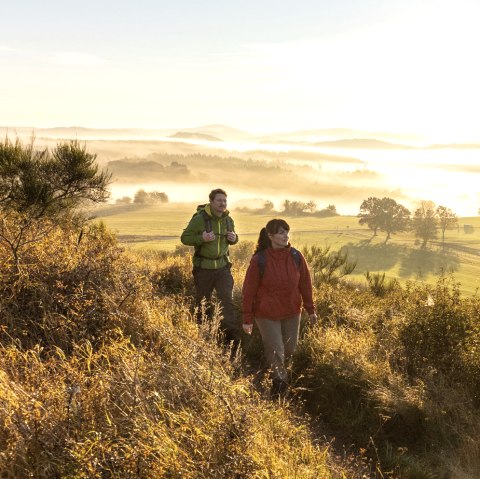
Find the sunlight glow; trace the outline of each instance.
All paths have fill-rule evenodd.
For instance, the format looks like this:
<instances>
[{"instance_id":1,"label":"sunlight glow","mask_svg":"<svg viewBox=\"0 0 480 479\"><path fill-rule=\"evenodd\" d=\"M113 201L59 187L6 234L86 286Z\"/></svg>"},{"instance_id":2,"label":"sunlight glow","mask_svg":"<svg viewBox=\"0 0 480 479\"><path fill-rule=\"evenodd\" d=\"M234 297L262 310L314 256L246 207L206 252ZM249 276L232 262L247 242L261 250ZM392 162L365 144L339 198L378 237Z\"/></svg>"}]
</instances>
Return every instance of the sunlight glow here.
<instances>
[{"instance_id":1,"label":"sunlight glow","mask_svg":"<svg viewBox=\"0 0 480 479\"><path fill-rule=\"evenodd\" d=\"M105 63L105 61L92 54L77 52L60 52L55 54L51 57L54 62L64 65L71 66L94 66L101 65Z\"/></svg>"},{"instance_id":2,"label":"sunlight glow","mask_svg":"<svg viewBox=\"0 0 480 479\"><path fill-rule=\"evenodd\" d=\"M244 13L236 6L224 7L212 19L193 5L191 15L172 7L168 17L160 7L152 9L147 16L126 7L118 10L118 24L111 20L108 9L98 11L98 17L87 16L89 27L83 30L81 18L56 16L48 19L48 28L58 32L59 41L54 42L38 29L42 21L8 27L8 45L0 46L0 59L3 69L0 79L0 91L7 92L0 114L0 126L36 126L81 125L100 128L134 127L139 128L183 127L214 123L226 124L252 132L293 131L310 128L340 127L385 132L426 134L436 143L480 141L476 118L480 105L480 64L476 59L480 36L477 21L480 16L480 4L471 0L406 1L401 4L389 0L384 2L348 3L348 7L338 4L309 5L311 16L298 10L291 11L279 3L273 12L259 6L266 22L258 20L247 33L233 20ZM39 41L33 44L27 40L20 27L38 32ZM192 24L196 11L206 24L204 29ZM9 6L12 22L15 17L15 6ZM214 42L214 33L223 40ZM81 8L77 15L87 15ZM159 29L155 19L163 23ZM140 23L131 23L134 16Z\"/></svg>"}]
</instances>

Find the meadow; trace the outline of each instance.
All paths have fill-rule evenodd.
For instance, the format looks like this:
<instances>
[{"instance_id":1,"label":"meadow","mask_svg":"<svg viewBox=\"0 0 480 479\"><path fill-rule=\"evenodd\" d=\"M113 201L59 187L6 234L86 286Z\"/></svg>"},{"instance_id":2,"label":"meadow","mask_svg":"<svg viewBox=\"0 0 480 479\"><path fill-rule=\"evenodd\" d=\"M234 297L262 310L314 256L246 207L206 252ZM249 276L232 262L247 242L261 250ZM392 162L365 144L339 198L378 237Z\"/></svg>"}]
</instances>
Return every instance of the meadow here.
<instances>
[{"instance_id":1,"label":"meadow","mask_svg":"<svg viewBox=\"0 0 480 479\"><path fill-rule=\"evenodd\" d=\"M359 225L356 216L340 216L324 218L303 216L287 218L291 228L291 243L299 248L312 245L328 247L333 251L343 248L348 251L349 259L357 261L357 266L350 278L361 283L365 283L365 272L385 274L387 279L396 279L403 283L412 280L434 284L441 273L453 273L460 286L462 293L469 295L474 294L480 285L480 217L459 218L458 228L446 231L444 245L441 244L441 236L422 250L418 241L411 232L396 234L385 244L385 234L381 232L372 239L372 231L365 226ZM173 252L180 244L179 237L196 208L196 204L180 203L170 203L156 206L134 205L107 205L95 211L96 219L102 221L117 234L120 243L133 250ZM242 241L255 242L262 226L275 215L257 215L242 211L232 211L238 233ZM464 225L473 225L473 232L465 232Z\"/></svg>"}]
</instances>

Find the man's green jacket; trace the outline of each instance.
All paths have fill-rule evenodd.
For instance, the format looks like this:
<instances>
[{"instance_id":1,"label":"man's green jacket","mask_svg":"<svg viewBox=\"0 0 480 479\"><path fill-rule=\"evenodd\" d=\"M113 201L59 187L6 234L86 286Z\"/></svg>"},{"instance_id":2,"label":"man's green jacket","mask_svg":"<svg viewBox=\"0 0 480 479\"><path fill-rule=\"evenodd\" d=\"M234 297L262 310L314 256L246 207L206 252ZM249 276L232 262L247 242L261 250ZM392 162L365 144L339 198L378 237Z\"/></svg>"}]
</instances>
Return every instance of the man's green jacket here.
<instances>
[{"instance_id":1,"label":"man's green jacket","mask_svg":"<svg viewBox=\"0 0 480 479\"><path fill-rule=\"evenodd\" d=\"M195 247L195 253L193 257L193 265L199 267L206 269L219 269L231 263L229 256L229 245L238 243L238 235L234 242L229 242L226 237L229 225L231 231L234 231L234 223L227 209L221 218L213 214L209 203L202 209L209 215L212 229L212 231L215 235L215 240L206 243L201 236L206 229L205 219L200 209L192 218L180 237L182 244Z\"/></svg>"}]
</instances>

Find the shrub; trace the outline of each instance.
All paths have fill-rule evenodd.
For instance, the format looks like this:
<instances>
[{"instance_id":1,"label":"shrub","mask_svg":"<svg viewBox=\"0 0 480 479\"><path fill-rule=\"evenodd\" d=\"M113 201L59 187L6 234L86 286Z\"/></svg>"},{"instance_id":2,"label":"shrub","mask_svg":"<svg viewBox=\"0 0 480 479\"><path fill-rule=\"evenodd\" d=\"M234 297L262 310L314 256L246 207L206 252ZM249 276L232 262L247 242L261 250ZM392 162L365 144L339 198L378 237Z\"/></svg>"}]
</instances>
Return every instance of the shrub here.
<instances>
[{"instance_id":1,"label":"shrub","mask_svg":"<svg viewBox=\"0 0 480 479\"><path fill-rule=\"evenodd\" d=\"M330 246L324 248L314 245L303 248L302 252L310 266L312 271L313 282L317 287L323 283L336 283L343 277L352 273L356 266L356 261L349 261L347 252L338 251L336 252L330 252Z\"/></svg>"},{"instance_id":2,"label":"shrub","mask_svg":"<svg viewBox=\"0 0 480 479\"><path fill-rule=\"evenodd\" d=\"M472 319L465 300L461 298L458 286L451 278L442 276L434 288L426 286L408 289L409 300L405 305L404 309L405 321L400 330L400 339L405 349L410 374L417 374L421 371L432 367L446 374L459 373L463 370L462 358L467 347L468 338L472 327Z\"/></svg>"},{"instance_id":3,"label":"shrub","mask_svg":"<svg viewBox=\"0 0 480 479\"><path fill-rule=\"evenodd\" d=\"M385 280L385 272L381 276L380 273L371 274L368 270L365 275L370 291L377 296L382 297L391 292L395 289L400 287L398 280L395 279Z\"/></svg>"},{"instance_id":4,"label":"shrub","mask_svg":"<svg viewBox=\"0 0 480 479\"><path fill-rule=\"evenodd\" d=\"M85 146L75 140L60 142L51 152L47 147L41 150L35 149L33 141L30 145L24 145L18 138L14 144L7 137L4 141L0 141L0 207L4 212L13 211L23 214L28 218L38 218L46 216L53 218L60 216L80 205L83 201L102 202L108 198L109 194L107 187L112 177L109 173L99 171L96 162L96 155L88 153Z\"/></svg>"},{"instance_id":5,"label":"shrub","mask_svg":"<svg viewBox=\"0 0 480 479\"><path fill-rule=\"evenodd\" d=\"M190 297L194 295L194 289L191 260L190 256L175 256L166 257L163 261L150 261L148 266L149 270L148 275L154 287L155 294L164 295L176 294Z\"/></svg>"},{"instance_id":6,"label":"shrub","mask_svg":"<svg viewBox=\"0 0 480 479\"><path fill-rule=\"evenodd\" d=\"M53 345L69 351L72 344L81 340L88 340L94 343L101 341L123 321L126 328L130 323L132 334L136 334L137 308L142 298L151 294L150 284L143 278L135 273L135 268L123 257L114 237L101 226L87 226L79 233L75 225L59 227L52 225L47 236L28 244L17 267L10 266L0 278L0 305L3 312L2 340L8 343L13 337L26 349L38 344L48 348ZM0 261L6 265L12 264L7 247L0 242Z\"/></svg>"},{"instance_id":7,"label":"shrub","mask_svg":"<svg viewBox=\"0 0 480 479\"><path fill-rule=\"evenodd\" d=\"M230 248L230 256L234 264L238 265L238 263L249 265L248 264L254 252L255 248L255 244L250 241L241 241Z\"/></svg>"},{"instance_id":8,"label":"shrub","mask_svg":"<svg viewBox=\"0 0 480 479\"><path fill-rule=\"evenodd\" d=\"M478 298L461 298L457 286L451 278L441 278L435 288L415 283L408 284L406 288L394 288L380 296L339 283L335 285L325 284L317 289L315 299L321 321L317 327L307 330L295 356L293 364L296 390L301 394L307 411L332 430L340 444L354 444L358 455L364 454L378 475L415 479L425 477L442 477L449 472L454 477L461 472L462 477L475 477L480 465L477 460L466 460L467 452L476 457L480 416L476 402L479 389L479 303Z\"/></svg>"}]
</instances>

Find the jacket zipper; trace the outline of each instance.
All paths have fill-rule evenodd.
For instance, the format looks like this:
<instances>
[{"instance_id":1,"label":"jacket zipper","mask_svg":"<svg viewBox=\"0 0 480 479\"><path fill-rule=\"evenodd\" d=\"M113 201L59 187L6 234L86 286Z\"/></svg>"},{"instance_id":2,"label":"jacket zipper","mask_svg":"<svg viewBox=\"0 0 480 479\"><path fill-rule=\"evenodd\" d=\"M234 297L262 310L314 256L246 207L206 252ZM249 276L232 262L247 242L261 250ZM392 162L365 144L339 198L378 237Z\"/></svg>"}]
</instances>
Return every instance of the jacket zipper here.
<instances>
[{"instance_id":1,"label":"jacket zipper","mask_svg":"<svg viewBox=\"0 0 480 479\"><path fill-rule=\"evenodd\" d=\"M215 256L219 257L220 253L220 249L221 231L221 221L220 219L217 223L218 227L217 242L217 255ZM217 260L214 260L215 264L215 268L217 268Z\"/></svg>"}]
</instances>

